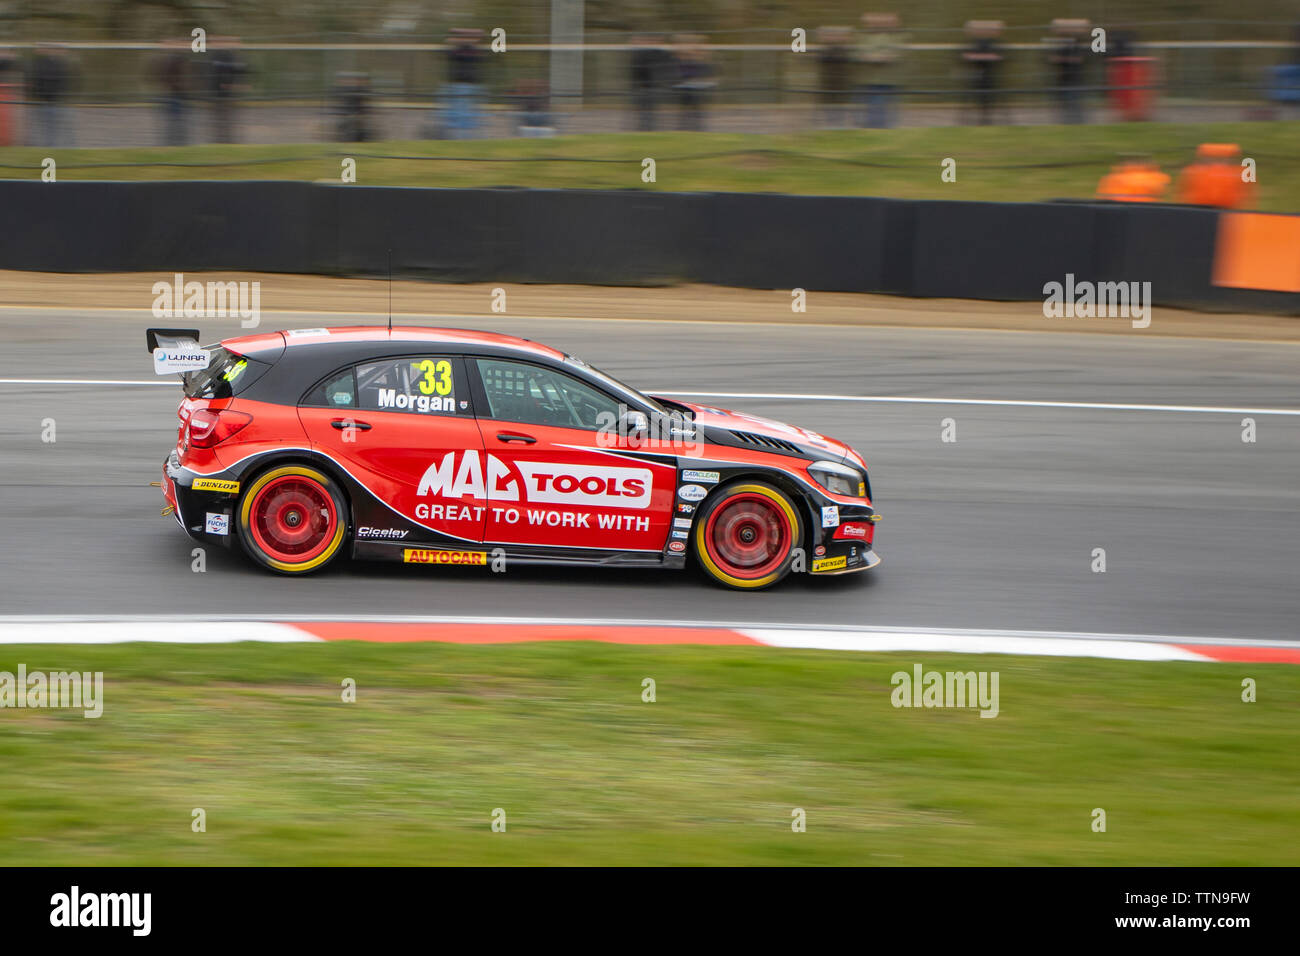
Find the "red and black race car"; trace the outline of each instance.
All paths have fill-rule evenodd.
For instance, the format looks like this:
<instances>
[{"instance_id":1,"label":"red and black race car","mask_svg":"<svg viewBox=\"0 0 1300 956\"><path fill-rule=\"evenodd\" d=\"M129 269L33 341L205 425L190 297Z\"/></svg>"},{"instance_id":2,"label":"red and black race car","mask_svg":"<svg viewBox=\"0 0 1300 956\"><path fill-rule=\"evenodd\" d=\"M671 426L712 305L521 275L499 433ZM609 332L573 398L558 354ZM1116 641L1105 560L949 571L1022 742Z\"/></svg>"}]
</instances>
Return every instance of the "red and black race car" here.
<instances>
[{"instance_id":1,"label":"red and black race car","mask_svg":"<svg viewBox=\"0 0 1300 956\"><path fill-rule=\"evenodd\" d=\"M230 546L234 539L261 566L291 575L318 570L342 553L411 563L493 565L500 561L535 564L682 567L692 553L710 577L732 588L763 589L794 570L831 575L874 567L874 512L865 462L854 449L811 431L722 409L643 395L567 354L520 338L484 332L425 328L346 327L255 334L199 349L197 331L150 329L148 342L158 370L181 368L183 388L177 444L164 463L163 491L181 526L196 540Z\"/></svg>"}]
</instances>

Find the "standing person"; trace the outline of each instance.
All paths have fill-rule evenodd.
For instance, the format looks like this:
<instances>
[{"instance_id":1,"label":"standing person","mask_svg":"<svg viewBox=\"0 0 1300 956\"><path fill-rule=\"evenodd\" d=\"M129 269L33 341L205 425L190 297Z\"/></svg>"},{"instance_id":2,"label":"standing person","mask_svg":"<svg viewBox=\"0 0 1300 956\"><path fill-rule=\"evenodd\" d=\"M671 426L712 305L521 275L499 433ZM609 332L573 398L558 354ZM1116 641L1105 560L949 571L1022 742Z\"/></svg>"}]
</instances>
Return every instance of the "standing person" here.
<instances>
[{"instance_id":1,"label":"standing person","mask_svg":"<svg viewBox=\"0 0 1300 956\"><path fill-rule=\"evenodd\" d=\"M164 144L170 146L179 146L188 144L188 118L191 90L190 63L187 43L168 39L163 41L163 54L155 64L155 76L161 90L162 98L164 133Z\"/></svg>"},{"instance_id":2,"label":"standing person","mask_svg":"<svg viewBox=\"0 0 1300 956\"><path fill-rule=\"evenodd\" d=\"M238 93L242 88L244 76L248 71L247 65L239 55L240 42L238 38L222 37L216 39L210 65L210 87L214 140L221 143L231 143L239 141L235 120Z\"/></svg>"},{"instance_id":3,"label":"standing person","mask_svg":"<svg viewBox=\"0 0 1300 956\"><path fill-rule=\"evenodd\" d=\"M857 52L861 81L858 91L859 106L862 110L861 124L869 128L889 128L894 125L902 57L906 43L906 37L900 30L900 20L896 13L864 13L861 18L862 33Z\"/></svg>"},{"instance_id":4,"label":"standing person","mask_svg":"<svg viewBox=\"0 0 1300 956\"><path fill-rule=\"evenodd\" d=\"M337 134L339 142L365 142L372 139L370 112L370 87L368 74L359 72L341 72L337 75L334 95L338 119Z\"/></svg>"},{"instance_id":5,"label":"standing person","mask_svg":"<svg viewBox=\"0 0 1300 956\"><path fill-rule=\"evenodd\" d=\"M845 121L851 94L853 57L851 45L851 30L840 27L823 27L817 30L821 48L819 54L819 96L823 105L823 125L828 128L842 128L847 125Z\"/></svg>"},{"instance_id":6,"label":"standing person","mask_svg":"<svg viewBox=\"0 0 1300 956\"><path fill-rule=\"evenodd\" d=\"M62 111L62 102L68 90L69 79L67 66L61 50L53 46L43 46L38 48L31 64L29 79L29 98L35 103L36 119L35 129L38 141L32 145L57 147L65 145Z\"/></svg>"},{"instance_id":7,"label":"standing person","mask_svg":"<svg viewBox=\"0 0 1300 956\"><path fill-rule=\"evenodd\" d=\"M966 23L966 32L972 41L961 55L970 70L972 97L977 110L980 125L989 125L994 119L999 65L1003 58L997 43L1002 27L1001 21L972 21Z\"/></svg>"},{"instance_id":8,"label":"standing person","mask_svg":"<svg viewBox=\"0 0 1300 956\"><path fill-rule=\"evenodd\" d=\"M654 131L657 127L657 109L661 89L667 70L666 55L657 38L649 35L640 35L633 39L634 48L631 56L629 77L636 120L636 128L640 131Z\"/></svg>"},{"instance_id":9,"label":"standing person","mask_svg":"<svg viewBox=\"0 0 1300 956\"><path fill-rule=\"evenodd\" d=\"M716 86L713 67L703 44L703 38L695 35L681 35L676 40L677 66L677 80L674 86L680 107L679 128L683 130L701 131L705 128L704 105L708 92Z\"/></svg>"},{"instance_id":10,"label":"standing person","mask_svg":"<svg viewBox=\"0 0 1300 956\"><path fill-rule=\"evenodd\" d=\"M1061 122L1066 125L1084 123L1083 85L1087 48L1081 39L1087 32L1090 23L1086 20L1074 20L1058 18L1052 22L1054 41L1049 49L1048 62L1053 76L1055 92L1060 111Z\"/></svg>"},{"instance_id":11,"label":"standing person","mask_svg":"<svg viewBox=\"0 0 1300 956\"><path fill-rule=\"evenodd\" d=\"M447 91L449 103L446 127L451 138L468 138L473 136L479 122L477 101L481 93L480 82L481 61L484 55L479 47L480 30L467 28L454 28L448 38L447 65L448 86Z\"/></svg>"}]
</instances>

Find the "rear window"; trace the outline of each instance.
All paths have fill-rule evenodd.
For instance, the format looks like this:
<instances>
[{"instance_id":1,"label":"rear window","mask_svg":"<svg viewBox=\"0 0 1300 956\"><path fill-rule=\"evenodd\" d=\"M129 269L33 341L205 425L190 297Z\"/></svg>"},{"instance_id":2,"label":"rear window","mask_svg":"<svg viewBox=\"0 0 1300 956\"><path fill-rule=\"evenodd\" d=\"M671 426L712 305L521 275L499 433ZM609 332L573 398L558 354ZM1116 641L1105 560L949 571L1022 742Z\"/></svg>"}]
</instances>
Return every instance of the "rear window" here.
<instances>
[{"instance_id":1,"label":"rear window","mask_svg":"<svg viewBox=\"0 0 1300 956\"><path fill-rule=\"evenodd\" d=\"M185 395L190 398L209 399L227 398L239 394L266 371L268 364L231 352L220 345L209 349L210 359L208 368L189 373L183 379Z\"/></svg>"}]
</instances>

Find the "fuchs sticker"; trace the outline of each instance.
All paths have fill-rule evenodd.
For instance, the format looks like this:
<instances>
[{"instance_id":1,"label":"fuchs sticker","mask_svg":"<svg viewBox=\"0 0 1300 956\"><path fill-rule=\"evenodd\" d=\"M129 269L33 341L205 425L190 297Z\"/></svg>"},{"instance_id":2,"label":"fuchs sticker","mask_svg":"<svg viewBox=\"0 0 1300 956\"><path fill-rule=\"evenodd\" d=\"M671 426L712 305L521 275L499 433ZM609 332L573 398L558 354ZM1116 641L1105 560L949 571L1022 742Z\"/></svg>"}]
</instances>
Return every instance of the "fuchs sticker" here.
<instances>
[{"instance_id":1,"label":"fuchs sticker","mask_svg":"<svg viewBox=\"0 0 1300 956\"><path fill-rule=\"evenodd\" d=\"M682 539L687 539L690 537L686 531L675 530L671 533L673 538Z\"/></svg>"},{"instance_id":2,"label":"fuchs sticker","mask_svg":"<svg viewBox=\"0 0 1300 956\"><path fill-rule=\"evenodd\" d=\"M236 481L206 478L196 478L192 483L192 490L199 491L211 491L230 494L239 493L240 483Z\"/></svg>"},{"instance_id":3,"label":"fuchs sticker","mask_svg":"<svg viewBox=\"0 0 1300 956\"><path fill-rule=\"evenodd\" d=\"M494 455L486 455L486 473L477 450L462 452L457 466L457 453L449 452L436 465L430 465L418 483L417 495L450 498L470 497L495 501L518 501L575 506L597 506L628 509L646 509L650 504L653 482L653 472L645 468L524 461L506 462Z\"/></svg>"},{"instance_id":4,"label":"fuchs sticker","mask_svg":"<svg viewBox=\"0 0 1300 956\"><path fill-rule=\"evenodd\" d=\"M229 535L229 517L227 514L207 513L206 518L205 529L206 533L220 535Z\"/></svg>"},{"instance_id":5,"label":"fuchs sticker","mask_svg":"<svg viewBox=\"0 0 1300 956\"><path fill-rule=\"evenodd\" d=\"M682 499L689 502L697 502L705 498L708 493L707 489L697 484L687 484L678 489L678 496Z\"/></svg>"},{"instance_id":6,"label":"fuchs sticker","mask_svg":"<svg viewBox=\"0 0 1300 956\"><path fill-rule=\"evenodd\" d=\"M847 556L839 556L814 560L812 567L813 572L819 572L843 569L847 566Z\"/></svg>"},{"instance_id":7,"label":"fuchs sticker","mask_svg":"<svg viewBox=\"0 0 1300 956\"><path fill-rule=\"evenodd\" d=\"M715 484L719 482L720 478L720 473L716 471L706 471L684 470L682 474L682 480L686 482L698 482L708 484Z\"/></svg>"},{"instance_id":8,"label":"fuchs sticker","mask_svg":"<svg viewBox=\"0 0 1300 956\"><path fill-rule=\"evenodd\" d=\"M869 525L852 522L846 522L838 528L833 537L836 539L851 539L866 540L868 536L870 529Z\"/></svg>"},{"instance_id":9,"label":"fuchs sticker","mask_svg":"<svg viewBox=\"0 0 1300 956\"><path fill-rule=\"evenodd\" d=\"M686 549L686 545L683 541L675 540L669 543L669 550L675 552L682 552Z\"/></svg>"},{"instance_id":10,"label":"fuchs sticker","mask_svg":"<svg viewBox=\"0 0 1300 956\"><path fill-rule=\"evenodd\" d=\"M487 564L487 552L426 550L422 549L403 549L403 562L408 563L413 563L447 565L467 565L482 566Z\"/></svg>"},{"instance_id":11,"label":"fuchs sticker","mask_svg":"<svg viewBox=\"0 0 1300 956\"><path fill-rule=\"evenodd\" d=\"M838 527L840 520L838 506L822 506L822 528Z\"/></svg>"}]
</instances>

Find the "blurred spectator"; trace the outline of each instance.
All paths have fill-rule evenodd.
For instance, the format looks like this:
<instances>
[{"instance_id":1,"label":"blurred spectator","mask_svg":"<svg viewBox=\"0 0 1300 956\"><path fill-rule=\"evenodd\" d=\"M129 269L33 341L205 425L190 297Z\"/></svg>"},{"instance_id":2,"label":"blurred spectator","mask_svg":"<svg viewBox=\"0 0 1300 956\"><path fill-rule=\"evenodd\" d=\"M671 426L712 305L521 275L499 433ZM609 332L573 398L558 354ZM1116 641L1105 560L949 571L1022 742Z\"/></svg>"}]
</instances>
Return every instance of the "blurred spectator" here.
<instances>
[{"instance_id":1,"label":"blurred spectator","mask_svg":"<svg viewBox=\"0 0 1300 956\"><path fill-rule=\"evenodd\" d=\"M243 80L248 71L247 66L239 54L240 42L236 37L218 37L211 40L210 81L214 141L224 143L238 141L235 120L237 93L244 88Z\"/></svg>"},{"instance_id":2,"label":"blurred spectator","mask_svg":"<svg viewBox=\"0 0 1300 956\"><path fill-rule=\"evenodd\" d=\"M852 29L842 27L820 27L817 33L820 46L819 59L819 89L818 94L822 104L824 126L831 128L842 128L847 126L851 99L853 61L852 38Z\"/></svg>"},{"instance_id":3,"label":"blurred spectator","mask_svg":"<svg viewBox=\"0 0 1300 956\"><path fill-rule=\"evenodd\" d=\"M368 75L360 72L340 72L337 77L334 96L337 115L337 139L341 142L367 142L374 138L371 126L370 107L371 89Z\"/></svg>"},{"instance_id":4,"label":"blurred spectator","mask_svg":"<svg viewBox=\"0 0 1300 956\"><path fill-rule=\"evenodd\" d=\"M1236 144L1205 143L1198 146L1195 160L1183 170L1178 184L1179 200L1185 203L1223 208L1242 208L1251 199L1253 185L1244 181L1239 148Z\"/></svg>"},{"instance_id":5,"label":"blurred spectator","mask_svg":"<svg viewBox=\"0 0 1300 956\"><path fill-rule=\"evenodd\" d=\"M36 138L32 145L59 147L72 144L70 138L66 136L63 118L63 102L70 87L70 72L64 50L58 46L47 45L38 47L32 60L28 78L29 96L35 107L36 120L32 131Z\"/></svg>"},{"instance_id":6,"label":"blurred spectator","mask_svg":"<svg viewBox=\"0 0 1300 956\"><path fill-rule=\"evenodd\" d=\"M154 74L162 93L164 144L170 146L186 145L188 141L188 115L190 106L191 86L189 45L184 41L164 39L162 56L154 63Z\"/></svg>"},{"instance_id":7,"label":"blurred spectator","mask_svg":"<svg viewBox=\"0 0 1300 956\"><path fill-rule=\"evenodd\" d=\"M899 17L893 13L866 13L861 18L862 32L857 54L860 65L859 105L863 108L862 124L869 128L891 128L894 124L894 115L897 110L897 95L902 55L906 48L907 37L899 30Z\"/></svg>"},{"instance_id":8,"label":"blurred spectator","mask_svg":"<svg viewBox=\"0 0 1300 956\"><path fill-rule=\"evenodd\" d=\"M480 47L482 30L470 28L454 28L448 38L447 64L448 68L446 94L447 108L444 129L446 135L454 139L471 138L479 126L478 103L481 97L481 72L483 53Z\"/></svg>"},{"instance_id":9,"label":"blurred spectator","mask_svg":"<svg viewBox=\"0 0 1300 956\"><path fill-rule=\"evenodd\" d=\"M674 87L680 109L679 116L679 129L699 131L704 129L704 106L708 93L715 88L714 70L709 58L709 52L704 46L703 37L696 35L680 35L675 38L676 54L676 79Z\"/></svg>"},{"instance_id":10,"label":"blurred spectator","mask_svg":"<svg viewBox=\"0 0 1300 956\"><path fill-rule=\"evenodd\" d=\"M516 132L520 137L542 137L554 135L555 131L554 124L549 111L549 88L546 82L537 78L530 78L522 81L516 86L513 98L519 109L519 116Z\"/></svg>"},{"instance_id":11,"label":"blurred spectator","mask_svg":"<svg viewBox=\"0 0 1300 956\"><path fill-rule=\"evenodd\" d=\"M0 51L0 147L17 145L17 119L19 105L23 98L18 79L18 64L11 54Z\"/></svg>"},{"instance_id":12,"label":"blurred spectator","mask_svg":"<svg viewBox=\"0 0 1300 956\"><path fill-rule=\"evenodd\" d=\"M1060 108L1061 123L1066 124L1076 124L1085 122L1083 93L1085 60L1088 54L1088 48L1083 41L1089 30L1089 21L1085 19L1065 19L1059 18L1052 21L1053 37L1049 48L1048 61L1054 80L1055 95Z\"/></svg>"},{"instance_id":13,"label":"blurred spectator","mask_svg":"<svg viewBox=\"0 0 1300 956\"><path fill-rule=\"evenodd\" d=\"M1291 44L1284 56L1283 62L1271 68L1271 80L1268 92L1269 99L1286 107L1293 107L1300 103L1300 24L1293 26Z\"/></svg>"},{"instance_id":14,"label":"blurred spectator","mask_svg":"<svg viewBox=\"0 0 1300 956\"><path fill-rule=\"evenodd\" d=\"M1116 165L1099 182L1097 193L1099 199L1114 201L1141 202L1156 202L1165 200L1171 178L1158 167L1153 158L1146 156L1131 157Z\"/></svg>"},{"instance_id":15,"label":"blurred spectator","mask_svg":"<svg viewBox=\"0 0 1300 956\"><path fill-rule=\"evenodd\" d=\"M1134 35L1125 31L1116 31L1111 37L1107 53L1108 85L1111 104L1124 120L1141 121L1150 119L1155 99L1155 72L1156 62L1153 57L1135 55Z\"/></svg>"},{"instance_id":16,"label":"blurred spectator","mask_svg":"<svg viewBox=\"0 0 1300 956\"><path fill-rule=\"evenodd\" d=\"M974 104L978 112L980 125L988 125L994 121L999 65L1003 58L997 42L1003 28L1002 22L994 20L986 21L973 20L967 22L965 28L971 44L963 51L962 56L970 71L970 87Z\"/></svg>"},{"instance_id":17,"label":"blurred spectator","mask_svg":"<svg viewBox=\"0 0 1300 956\"><path fill-rule=\"evenodd\" d=\"M664 86L675 65L670 53L664 49L659 38L649 35L640 35L633 39L634 49L631 56L630 69L630 82L636 119L636 128L640 131L654 131L657 127L657 110Z\"/></svg>"}]
</instances>

